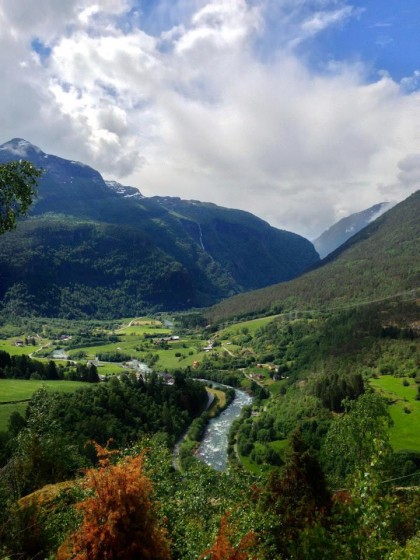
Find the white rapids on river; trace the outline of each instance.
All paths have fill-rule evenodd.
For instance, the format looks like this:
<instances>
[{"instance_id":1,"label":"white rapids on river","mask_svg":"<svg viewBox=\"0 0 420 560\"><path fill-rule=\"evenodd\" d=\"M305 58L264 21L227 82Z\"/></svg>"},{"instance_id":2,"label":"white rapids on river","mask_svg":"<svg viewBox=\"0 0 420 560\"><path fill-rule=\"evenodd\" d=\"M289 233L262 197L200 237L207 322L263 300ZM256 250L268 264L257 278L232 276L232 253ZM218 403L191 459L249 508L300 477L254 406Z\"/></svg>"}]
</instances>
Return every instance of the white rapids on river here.
<instances>
[{"instance_id":1,"label":"white rapids on river","mask_svg":"<svg viewBox=\"0 0 420 560\"><path fill-rule=\"evenodd\" d=\"M222 471L226 470L228 458L227 454L228 442L228 435L232 424L239 416L243 407L251 404L253 399L245 392L235 389L235 397L232 403L218 416L209 422L198 450L197 457L208 465L217 470Z\"/></svg>"}]
</instances>

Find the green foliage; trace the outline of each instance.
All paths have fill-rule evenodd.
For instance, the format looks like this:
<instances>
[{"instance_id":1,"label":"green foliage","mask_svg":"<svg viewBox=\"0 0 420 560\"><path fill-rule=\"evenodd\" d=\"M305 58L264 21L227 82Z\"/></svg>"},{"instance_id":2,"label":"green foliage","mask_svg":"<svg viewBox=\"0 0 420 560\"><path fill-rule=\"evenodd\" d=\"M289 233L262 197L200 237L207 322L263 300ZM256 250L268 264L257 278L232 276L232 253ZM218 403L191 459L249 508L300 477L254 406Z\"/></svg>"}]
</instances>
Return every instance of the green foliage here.
<instances>
[{"instance_id":1,"label":"green foliage","mask_svg":"<svg viewBox=\"0 0 420 560\"><path fill-rule=\"evenodd\" d=\"M321 400L324 406L330 410L336 412L344 412L343 399L348 399L353 400L360 396L364 391L364 383L361 374L348 373L343 375L334 374L330 375L324 375L317 377L314 381L313 393Z\"/></svg>"},{"instance_id":2,"label":"green foliage","mask_svg":"<svg viewBox=\"0 0 420 560\"><path fill-rule=\"evenodd\" d=\"M284 396L274 397L264 404L264 411L259 413L257 417L250 416L242 421L237 433L238 449L241 454L250 457L255 463L277 465L283 461L275 449L277 442L287 439L299 427L301 436L312 449L319 450L328 428L330 420L330 414L322 406L317 398L306 394L302 389L292 388Z\"/></svg>"},{"instance_id":3,"label":"green foliage","mask_svg":"<svg viewBox=\"0 0 420 560\"><path fill-rule=\"evenodd\" d=\"M374 393L365 393L355 401L344 401L346 413L333 422L328 432L323 450L324 463L332 479L339 484L350 474L365 469L374 453L376 441L386 442L389 452L390 448L387 435L391 420L386 403L382 397Z\"/></svg>"},{"instance_id":4,"label":"green foliage","mask_svg":"<svg viewBox=\"0 0 420 560\"><path fill-rule=\"evenodd\" d=\"M0 234L1 234L16 227L16 222L19 217L26 215L33 201L37 194L36 188L38 181L42 174L42 171L37 170L33 164L27 161L21 160L18 161L0 164Z\"/></svg>"},{"instance_id":5,"label":"green foliage","mask_svg":"<svg viewBox=\"0 0 420 560\"><path fill-rule=\"evenodd\" d=\"M108 352L98 353L97 356L98 360L102 361L111 362L120 362L129 361L131 358L131 356L127 354L118 351L114 352Z\"/></svg>"},{"instance_id":6,"label":"green foliage","mask_svg":"<svg viewBox=\"0 0 420 560\"><path fill-rule=\"evenodd\" d=\"M277 552L280 557L303 558L299 551L299 537L303 530L307 530L319 524L323 518L328 515L331 507L331 497L327 489L323 473L317 460L309 451L302 439L299 431L296 431L291 439L292 450L287 462L281 471L275 470L271 472L262 501L263 510L271 519L271 533L276 545Z\"/></svg>"},{"instance_id":7,"label":"green foliage","mask_svg":"<svg viewBox=\"0 0 420 560\"><path fill-rule=\"evenodd\" d=\"M57 380L63 377L63 372L57 369L57 367L53 361L46 363L35 360L25 355L20 355L11 356L6 352L0 350L0 378L19 379L34 379Z\"/></svg>"}]
</instances>

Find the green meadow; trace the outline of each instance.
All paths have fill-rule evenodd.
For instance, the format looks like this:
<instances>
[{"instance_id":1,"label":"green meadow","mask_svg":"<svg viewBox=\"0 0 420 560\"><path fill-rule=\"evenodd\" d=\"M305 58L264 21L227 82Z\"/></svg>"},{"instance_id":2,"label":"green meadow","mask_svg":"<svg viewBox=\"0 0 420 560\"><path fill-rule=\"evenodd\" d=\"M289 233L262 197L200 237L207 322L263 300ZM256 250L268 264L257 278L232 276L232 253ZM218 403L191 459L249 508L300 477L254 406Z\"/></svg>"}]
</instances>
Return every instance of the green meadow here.
<instances>
[{"instance_id":1,"label":"green meadow","mask_svg":"<svg viewBox=\"0 0 420 560\"><path fill-rule=\"evenodd\" d=\"M413 451L420 452L420 440L419 436L420 416L420 401L416 400L417 390L417 385L413 378L399 378L388 375L386 375L370 380L371 386L381 393L390 403L390 413L394 424L390 430L390 439L392 447L396 451ZM409 384L404 386L404 381Z\"/></svg>"},{"instance_id":2,"label":"green meadow","mask_svg":"<svg viewBox=\"0 0 420 560\"><path fill-rule=\"evenodd\" d=\"M13 401L18 401L29 400L37 389L44 387L49 391L71 392L79 388L85 387L91 387L92 385L85 383L73 381L53 381L31 380L0 379L0 431L7 429L7 423L11 413L16 410L23 414L28 403L22 402L7 404L1 404Z\"/></svg>"},{"instance_id":3,"label":"green meadow","mask_svg":"<svg viewBox=\"0 0 420 560\"><path fill-rule=\"evenodd\" d=\"M219 331L218 333L220 337L232 336L237 335L242 333L245 328L250 334L254 334L256 330L264 326L274 320L278 315L274 315L270 316L251 320L242 322L239 325L237 324L227 327Z\"/></svg>"},{"instance_id":4,"label":"green meadow","mask_svg":"<svg viewBox=\"0 0 420 560\"><path fill-rule=\"evenodd\" d=\"M0 350L4 351L12 355L28 355L33 353L40 349L42 345L47 344L47 340L43 339L36 344L38 345L30 345L16 346L16 341L19 339L24 340L24 337L17 336L12 338L4 339L0 339Z\"/></svg>"},{"instance_id":5,"label":"green meadow","mask_svg":"<svg viewBox=\"0 0 420 560\"><path fill-rule=\"evenodd\" d=\"M33 393L40 388L43 387L50 391L67 392L71 392L78 388L88 386L84 383L75 381L54 381L32 380L0 379L0 402L17 401L19 400L30 399Z\"/></svg>"},{"instance_id":6,"label":"green meadow","mask_svg":"<svg viewBox=\"0 0 420 560\"><path fill-rule=\"evenodd\" d=\"M113 375L118 374L127 373L127 369L122 367L120 364L106 363L102 364L101 364L97 367L97 371L99 375Z\"/></svg>"}]
</instances>

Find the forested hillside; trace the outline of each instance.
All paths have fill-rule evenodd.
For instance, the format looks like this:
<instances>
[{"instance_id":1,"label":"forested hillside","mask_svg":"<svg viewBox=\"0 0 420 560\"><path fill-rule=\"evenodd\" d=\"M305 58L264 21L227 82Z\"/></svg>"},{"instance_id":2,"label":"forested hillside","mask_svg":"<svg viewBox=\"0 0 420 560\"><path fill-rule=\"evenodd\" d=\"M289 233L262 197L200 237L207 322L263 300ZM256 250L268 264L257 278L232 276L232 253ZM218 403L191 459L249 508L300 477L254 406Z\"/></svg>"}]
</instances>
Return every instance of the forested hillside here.
<instances>
[{"instance_id":1,"label":"forested hillside","mask_svg":"<svg viewBox=\"0 0 420 560\"><path fill-rule=\"evenodd\" d=\"M311 242L295 234L276 229L250 213L222 208L215 205L169 197L146 198L135 194L132 187L117 187L112 183L106 183L98 172L80 163L49 155L24 140L16 139L0 146L0 163L25 158L44 171L39 183L38 196L31 210L31 218L20 224L18 229L0 238L0 297L4 305L23 309L27 312L65 317L100 316L120 316L154 310L176 310L209 305L234 294L295 277L320 260Z\"/></svg>"},{"instance_id":2,"label":"forested hillside","mask_svg":"<svg viewBox=\"0 0 420 560\"><path fill-rule=\"evenodd\" d=\"M295 280L231 298L215 306L206 313L208 319L215 322L231 318L266 312L279 312L283 310L314 309L345 306L352 303L379 299L418 288L420 284L420 262L418 256L420 252L420 191L417 191L350 239L338 249L331 254L317 267Z\"/></svg>"}]
</instances>

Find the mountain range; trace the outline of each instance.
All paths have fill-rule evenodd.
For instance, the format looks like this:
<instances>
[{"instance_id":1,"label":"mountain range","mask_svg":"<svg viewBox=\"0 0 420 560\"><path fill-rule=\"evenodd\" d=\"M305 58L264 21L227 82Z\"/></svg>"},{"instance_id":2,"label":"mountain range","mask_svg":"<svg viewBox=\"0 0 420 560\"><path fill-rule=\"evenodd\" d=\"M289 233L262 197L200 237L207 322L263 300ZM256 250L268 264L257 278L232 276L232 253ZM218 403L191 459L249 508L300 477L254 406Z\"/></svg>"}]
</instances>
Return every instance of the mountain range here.
<instances>
[{"instance_id":1,"label":"mountain range","mask_svg":"<svg viewBox=\"0 0 420 560\"><path fill-rule=\"evenodd\" d=\"M153 310L176 310L210 305L232 295L292 279L320 261L312 243L299 235L272 227L266 222L247 212L220 207L214 204L174 197L145 197L135 188L104 180L99 172L84 164L48 154L25 140L16 138L0 146L0 164L24 158L45 171L39 183L38 196L27 219L20 221L16 230L0 237L0 299L6 312L23 314L34 313L46 316L83 317L131 316Z\"/></svg>"},{"instance_id":2,"label":"mountain range","mask_svg":"<svg viewBox=\"0 0 420 560\"><path fill-rule=\"evenodd\" d=\"M338 221L321 234L318 238L313 241L315 247L321 258L325 258L329 254L339 247L351 237L360 231L395 205L395 202L382 202L362 211L350 215Z\"/></svg>"}]
</instances>

